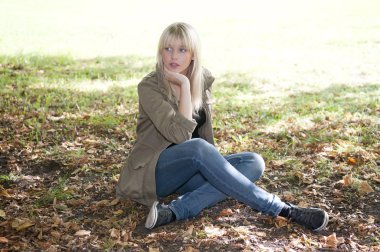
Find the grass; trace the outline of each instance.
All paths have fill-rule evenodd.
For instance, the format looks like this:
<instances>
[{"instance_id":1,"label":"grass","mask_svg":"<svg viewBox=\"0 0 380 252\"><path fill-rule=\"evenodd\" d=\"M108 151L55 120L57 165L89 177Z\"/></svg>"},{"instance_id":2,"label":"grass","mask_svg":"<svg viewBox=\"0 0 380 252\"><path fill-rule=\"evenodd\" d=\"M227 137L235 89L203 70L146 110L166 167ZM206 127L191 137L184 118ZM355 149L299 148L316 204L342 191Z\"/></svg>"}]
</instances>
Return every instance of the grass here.
<instances>
[{"instance_id":1,"label":"grass","mask_svg":"<svg viewBox=\"0 0 380 252\"><path fill-rule=\"evenodd\" d=\"M16 136L20 142L48 142L53 146L65 141L74 142L79 136L111 132L128 132L128 138L133 141L137 110L137 94L135 88L137 83L152 67L153 59L136 57L97 58L90 60L76 60L68 56L48 57L30 55L24 55L20 57L0 57L3 76L1 85L2 89L0 99L3 114L15 114L20 127L24 127L25 134L21 138L16 135L20 128L6 129L9 133L5 138L10 139ZM333 144L337 140L348 141L350 145L337 145L336 152L356 154L360 149L373 148L379 143L378 130L378 108L380 93L379 84L373 84L357 86L341 85L334 85L315 92L301 92L274 98L268 92L266 96L254 94L262 92L259 86L251 82L249 73L233 75L229 73L218 78L222 79L215 86L214 126L216 130L218 140L228 142L225 146L220 146L222 153L229 153L237 150L254 149L250 144L252 138L264 139L264 133L277 142L284 144L281 150L262 150L263 155L268 161L288 155L294 155L302 144ZM108 147L114 151L121 143L117 141ZM316 166L320 167L329 166L322 161ZM68 157L72 157L73 153L69 150Z\"/></svg>"},{"instance_id":2,"label":"grass","mask_svg":"<svg viewBox=\"0 0 380 252\"><path fill-rule=\"evenodd\" d=\"M60 178L59 178L55 186L51 187L48 191L43 193L38 199L36 202L36 207L39 208L52 204L54 201L58 201L58 202L67 200L72 198L73 196L71 192L67 190L66 185L67 178L62 177Z\"/></svg>"}]
</instances>

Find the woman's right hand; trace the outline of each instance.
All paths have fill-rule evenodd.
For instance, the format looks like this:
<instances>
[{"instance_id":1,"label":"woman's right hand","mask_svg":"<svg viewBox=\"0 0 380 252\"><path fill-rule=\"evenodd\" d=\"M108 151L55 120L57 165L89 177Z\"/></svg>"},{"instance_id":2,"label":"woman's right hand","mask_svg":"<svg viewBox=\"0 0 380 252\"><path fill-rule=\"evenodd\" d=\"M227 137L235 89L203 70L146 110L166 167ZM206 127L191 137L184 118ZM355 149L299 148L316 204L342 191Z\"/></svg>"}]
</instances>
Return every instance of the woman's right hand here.
<instances>
[{"instance_id":1,"label":"woman's right hand","mask_svg":"<svg viewBox=\"0 0 380 252\"><path fill-rule=\"evenodd\" d=\"M165 75L164 75L166 80L167 80L171 83L177 85L181 87L184 85L188 84L190 87L190 82L188 78L184 75L180 73L178 73L171 71L166 68L164 70Z\"/></svg>"},{"instance_id":2,"label":"woman's right hand","mask_svg":"<svg viewBox=\"0 0 380 252\"><path fill-rule=\"evenodd\" d=\"M192 104L191 99L190 82L188 78L184 75L183 74L170 71L165 68L165 78L174 86L172 86L177 94L176 93L177 98L179 101L179 105L178 109L181 114L185 117L190 120L192 120Z\"/></svg>"}]
</instances>

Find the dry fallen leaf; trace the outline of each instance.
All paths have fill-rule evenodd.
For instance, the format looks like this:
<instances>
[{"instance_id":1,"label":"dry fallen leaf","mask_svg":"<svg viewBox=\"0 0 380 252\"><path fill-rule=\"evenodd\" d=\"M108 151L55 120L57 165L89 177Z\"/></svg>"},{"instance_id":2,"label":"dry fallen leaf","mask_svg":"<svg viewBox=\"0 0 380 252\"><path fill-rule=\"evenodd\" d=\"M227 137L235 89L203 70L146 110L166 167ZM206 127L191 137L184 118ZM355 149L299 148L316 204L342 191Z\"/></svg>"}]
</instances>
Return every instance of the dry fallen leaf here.
<instances>
[{"instance_id":1,"label":"dry fallen leaf","mask_svg":"<svg viewBox=\"0 0 380 252\"><path fill-rule=\"evenodd\" d=\"M357 162L354 158L350 157L348 159L348 163L352 165L355 165Z\"/></svg>"},{"instance_id":2,"label":"dry fallen leaf","mask_svg":"<svg viewBox=\"0 0 380 252\"><path fill-rule=\"evenodd\" d=\"M151 247L149 247L149 252L160 252L159 248Z\"/></svg>"},{"instance_id":3,"label":"dry fallen leaf","mask_svg":"<svg viewBox=\"0 0 380 252\"><path fill-rule=\"evenodd\" d=\"M363 181L360 185L358 189L359 193L362 194L367 194L375 191L373 189L368 183L369 182Z\"/></svg>"},{"instance_id":4,"label":"dry fallen leaf","mask_svg":"<svg viewBox=\"0 0 380 252\"><path fill-rule=\"evenodd\" d=\"M369 215L367 221L368 224L374 224L375 220L373 216Z\"/></svg>"},{"instance_id":5,"label":"dry fallen leaf","mask_svg":"<svg viewBox=\"0 0 380 252\"><path fill-rule=\"evenodd\" d=\"M67 200L66 203L67 205L72 206L76 206L74 207L82 205L86 202L82 199L69 199L71 200Z\"/></svg>"},{"instance_id":6,"label":"dry fallen leaf","mask_svg":"<svg viewBox=\"0 0 380 252\"><path fill-rule=\"evenodd\" d=\"M11 196L8 192L7 190L0 190L0 196L2 196L6 198L11 198Z\"/></svg>"},{"instance_id":7,"label":"dry fallen leaf","mask_svg":"<svg viewBox=\"0 0 380 252\"><path fill-rule=\"evenodd\" d=\"M0 237L0 243L8 243L8 239L4 237Z\"/></svg>"},{"instance_id":8,"label":"dry fallen leaf","mask_svg":"<svg viewBox=\"0 0 380 252\"><path fill-rule=\"evenodd\" d=\"M224 217L233 215L233 211L229 208L225 209L224 209L219 213L219 217Z\"/></svg>"},{"instance_id":9,"label":"dry fallen leaf","mask_svg":"<svg viewBox=\"0 0 380 252\"><path fill-rule=\"evenodd\" d=\"M344 186L350 186L353 182L352 174L347 174L349 175L345 175L343 178L343 181L342 182Z\"/></svg>"},{"instance_id":10,"label":"dry fallen leaf","mask_svg":"<svg viewBox=\"0 0 380 252\"><path fill-rule=\"evenodd\" d=\"M51 243L49 242L37 241L36 243L39 245L37 246L43 250L47 250L50 246L51 248Z\"/></svg>"},{"instance_id":11,"label":"dry fallen leaf","mask_svg":"<svg viewBox=\"0 0 380 252\"><path fill-rule=\"evenodd\" d=\"M5 211L0 209L0 217L6 217L6 215Z\"/></svg>"},{"instance_id":12,"label":"dry fallen leaf","mask_svg":"<svg viewBox=\"0 0 380 252\"><path fill-rule=\"evenodd\" d=\"M120 238L120 231L114 228L113 227L110 231L110 235L112 239L113 238L119 240Z\"/></svg>"},{"instance_id":13,"label":"dry fallen leaf","mask_svg":"<svg viewBox=\"0 0 380 252\"><path fill-rule=\"evenodd\" d=\"M338 244L338 239L337 241L336 234L334 233L332 234L326 238L326 241L324 247L326 247L336 249Z\"/></svg>"},{"instance_id":14,"label":"dry fallen leaf","mask_svg":"<svg viewBox=\"0 0 380 252\"><path fill-rule=\"evenodd\" d=\"M125 212L124 211L120 209L118 210L113 212L114 215L121 215Z\"/></svg>"},{"instance_id":15,"label":"dry fallen leaf","mask_svg":"<svg viewBox=\"0 0 380 252\"><path fill-rule=\"evenodd\" d=\"M377 174L377 175L373 177L373 180L376 182L380 183L380 174Z\"/></svg>"},{"instance_id":16,"label":"dry fallen leaf","mask_svg":"<svg viewBox=\"0 0 380 252\"><path fill-rule=\"evenodd\" d=\"M121 199L117 198L113 200L107 205L109 206L113 206L117 205L120 201L120 200Z\"/></svg>"},{"instance_id":17,"label":"dry fallen leaf","mask_svg":"<svg viewBox=\"0 0 380 252\"><path fill-rule=\"evenodd\" d=\"M51 233L50 233L52 237L57 238L55 239L59 239L61 236L60 232L56 231L51 231Z\"/></svg>"},{"instance_id":18,"label":"dry fallen leaf","mask_svg":"<svg viewBox=\"0 0 380 252\"><path fill-rule=\"evenodd\" d=\"M309 203L308 203L305 201L300 201L298 204L299 208L300 207L306 208L309 207Z\"/></svg>"},{"instance_id":19,"label":"dry fallen leaf","mask_svg":"<svg viewBox=\"0 0 380 252\"><path fill-rule=\"evenodd\" d=\"M96 206L98 207L107 206L110 204L109 200L102 200L98 202L96 202Z\"/></svg>"},{"instance_id":20,"label":"dry fallen leaf","mask_svg":"<svg viewBox=\"0 0 380 252\"><path fill-rule=\"evenodd\" d=\"M239 226L235 228L233 226L232 229L240 235L246 235L250 233L249 229L247 227L243 226Z\"/></svg>"},{"instance_id":21,"label":"dry fallen leaf","mask_svg":"<svg viewBox=\"0 0 380 252\"><path fill-rule=\"evenodd\" d=\"M263 232L257 231L259 232L255 232L254 234L259 237L267 237L267 234L264 232Z\"/></svg>"},{"instance_id":22,"label":"dry fallen leaf","mask_svg":"<svg viewBox=\"0 0 380 252\"><path fill-rule=\"evenodd\" d=\"M275 219L275 226L278 228L280 228L288 226L289 222L290 221L286 218L279 216L278 215Z\"/></svg>"},{"instance_id":23,"label":"dry fallen leaf","mask_svg":"<svg viewBox=\"0 0 380 252\"><path fill-rule=\"evenodd\" d=\"M211 226L206 226L204 230L207 236L207 237L211 238L224 235L226 232L223 230L217 227Z\"/></svg>"},{"instance_id":24,"label":"dry fallen leaf","mask_svg":"<svg viewBox=\"0 0 380 252\"><path fill-rule=\"evenodd\" d=\"M60 217L55 215L55 216L52 217L52 221L53 221L52 227L57 227L61 225L63 225L63 221Z\"/></svg>"},{"instance_id":25,"label":"dry fallen leaf","mask_svg":"<svg viewBox=\"0 0 380 252\"><path fill-rule=\"evenodd\" d=\"M182 237L186 238L190 238L192 236L194 228L194 225L190 225L188 229L183 233Z\"/></svg>"},{"instance_id":26,"label":"dry fallen leaf","mask_svg":"<svg viewBox=\"0 0 380 252\"><path fill-rule=\"evenodd\" d=\"M283 198L284 201L291 202L295 200L295 198L292 192L288 191L284 191L283 194L282 198Z\"/></svg>"},{"instance_id":27,"label":"dry fallen leaf","mask_svg":"<svg viewBox=\"0 0 380 252\"><path fill-rule=\"evenodd\" d=\"M20 231L28 228L34 225L35 225L35 223L28 219L25 219L17 218L13 220L11 224L12 228L16 229L16 231Z\"/></svg>"},{"instance_id":28,"label":"dry fallen leaf","mask_svg":"<svg viewBox=\"0 0 380 252\"><path fill-rule=\"evenodd\" d=\"M87 236L91 234L91 231L84 230L80 230L76 232L75 235L76 236Z\"/></svg>"}]
</instances>

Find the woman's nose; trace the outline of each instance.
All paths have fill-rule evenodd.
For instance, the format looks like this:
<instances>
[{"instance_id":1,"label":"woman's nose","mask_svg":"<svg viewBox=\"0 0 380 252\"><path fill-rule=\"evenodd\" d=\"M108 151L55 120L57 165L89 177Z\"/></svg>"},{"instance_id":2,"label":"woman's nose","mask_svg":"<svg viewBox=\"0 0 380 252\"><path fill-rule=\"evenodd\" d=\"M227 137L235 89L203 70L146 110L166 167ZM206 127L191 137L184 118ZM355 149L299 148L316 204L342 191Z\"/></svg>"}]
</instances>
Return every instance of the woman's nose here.
<instances>
[{"instance_id":1,"label":"woman's nose","mask_svg":"<svg viewBox=\"0 0 380 252\"><path fill-rule=\"evenodd\" d=\"M176 59L178 55L174 50L173 50L171 54L171 58L174 59Z\"/></svg>"}]
</instances>

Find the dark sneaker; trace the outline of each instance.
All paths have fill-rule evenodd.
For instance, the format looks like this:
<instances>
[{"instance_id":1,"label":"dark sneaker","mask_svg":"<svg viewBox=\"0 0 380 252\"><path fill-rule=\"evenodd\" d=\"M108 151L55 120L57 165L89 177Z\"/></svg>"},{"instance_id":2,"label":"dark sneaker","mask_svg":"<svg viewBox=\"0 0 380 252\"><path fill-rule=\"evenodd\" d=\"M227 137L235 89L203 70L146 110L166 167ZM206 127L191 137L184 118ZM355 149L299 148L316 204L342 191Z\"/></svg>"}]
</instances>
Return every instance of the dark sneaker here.
<instances>
[{"instance_id":1,"label":"dark sneaker","mask_svg":"<svg viewBox=\"0 0 380 252\"><path fill-rule=\"evenodd\" d=\"M166 205L162 204L161 203L160 205L158 201L155 201L152 206L148 215L145 223L145 227L148 229L152 229L159 226L167 224L175 220L175 216L171 209Z\"/></svg>"},{"instance_id":2,"label":"dark sneaker","mask_svg":"<svg viewBox=\"0 0 380 252\"><path fill-rule=\"evenodd\" d=\"M324 210L317 208L303 208L287 203L288 204L290 208L290 212L289 217L292 221L301 225L307 228L317 232L323 230L326 226L329 220L329 216L328 215Z\"/></svg>"}]
</instances>

